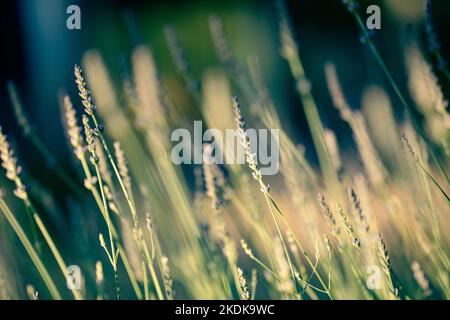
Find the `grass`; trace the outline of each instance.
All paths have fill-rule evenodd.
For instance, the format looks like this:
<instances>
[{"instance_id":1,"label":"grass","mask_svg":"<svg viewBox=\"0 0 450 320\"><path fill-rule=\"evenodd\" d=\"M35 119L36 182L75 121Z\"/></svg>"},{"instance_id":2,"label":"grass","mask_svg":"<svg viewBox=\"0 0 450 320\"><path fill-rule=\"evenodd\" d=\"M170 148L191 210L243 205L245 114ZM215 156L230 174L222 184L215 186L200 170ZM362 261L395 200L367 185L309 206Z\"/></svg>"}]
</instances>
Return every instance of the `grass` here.
<instances>
[{"instance_id":1,"label":"grass","mask_svg":"<svg viewBox=\"0 0 450 320\"><path fill-rule=\"evenodd\" d=\"M281 53L292 76L313 142L313 148L305 151L287 132L256 57L249 58L247 66L240 65L227 41L225 29L218 15L209 19L212 39L222 65L222 70L208 73L203 79L196 79L172 25L164 30L173 61L184 83L184 90L199 106L198 111L210 127L239 129L237 140L245 150L245 166L208 164L179 167L170 161L170 132L184 123L173 96L159 76L152 52L146 45L136 46L131 55L132 70L118 84L114 83L99 52L89 50L74 71L79 100L66 94L61 97L62 118L68 143L73 153L75 167L49 160L48 170L67 191L62 200L71 219L77 219L82 228L55 219L48 201L36 194L38 186L27 168L27 159L18 159L6 135L0 130L0 155L6 179L1 179L0 219L5 249L0 257L0 297L19 299L245 299L450 299L449 219L448 149L449 127L443 125L448 117L446 95L418 48L406 54L412 101L402 92L364 26L354 1L344 1L353 15L371 53L386 77L399 105L409 113L406 119L382 122L373 120L383 114L376 107L367 112L349 105L339 81L337 67L331 62L324 66L326 83L314 83L314 87L328 85L330 97L343 122L348 123L357 149L350 151L340 147L341 132L325 126L311 83L306 74L285 6L279 2L277 14ZM275 177L262 176L256 155L252 153L247 128L254 123L263 128L280 128L281 169ZM23 134L45 160L52 157L50 150L31 124L15 86L10 82L8 88L17 119ZM73 264L80 266L83 276L81 289L66 290L67 266ZM378 104L391 115L391 105L373 97L388 96L381 87L368 94L370 104ZM26 271L23 275L12 271L11 257ZM309 161L305 153L317 153L318 167ZM201 150L205 158L212 150L212 144L205 144ZM58 190L49 190L49 197L55 198ZM423 124L416 115L422 112L424 116ZM195 178L195 187L190 181L191 172ZM381 145L376 137L386 137Z\"/></svg>"}]
</instances>

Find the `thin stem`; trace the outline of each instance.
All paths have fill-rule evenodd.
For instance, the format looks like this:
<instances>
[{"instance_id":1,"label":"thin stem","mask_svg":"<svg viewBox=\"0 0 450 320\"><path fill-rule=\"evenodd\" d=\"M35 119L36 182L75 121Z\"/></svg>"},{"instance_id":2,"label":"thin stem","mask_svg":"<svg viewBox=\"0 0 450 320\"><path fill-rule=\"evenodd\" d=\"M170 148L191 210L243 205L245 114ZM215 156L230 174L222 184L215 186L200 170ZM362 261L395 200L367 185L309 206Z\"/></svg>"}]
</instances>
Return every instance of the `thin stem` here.
<instances>
[{"instance_id":1,"label":"thin stem","mask_svg":"<svg viewBox=\"0 0 450 320\"><path fill-rule=\"evenodd\" d=\"M316 260L310 275L309 276L306 282L306 284L308 284L309 284L312 279L312 276L313 278L315 272L316 272L319 260L320 259L316 259ZM307 286L308 285L305 285L305 287L303 289L302 294L305 293Z\"/></svg>"},{"instance_id":2,"label":"thin stem","mask_svg":"<svg viewBox=\"0 0 450 320\"><path fill-rule=\"evenodd\" d=\"M251 259L259 264L265 270L269 273L276 278L279 278L279 275L276 273L265 264L253 255L249 257L251 258ZM321 289L311 284L310 283L298 278L296 278L295 277L294 282L299 281L307 287L310 287L315 290L322 293L327 293L326 290Z\"/></svg>"},{"instance_id":3,"label":"thin stem","mask_svg":"<svg viewBox=\"0 0 450 320\"><path fill-rule=\"evenodd\" d=\"M143 296L141 290L134 274L131 266L128 260L126 253L119 242L118 241L117 234L114 238L117 242L116 244L119 251L119 254L121 258L129 278L134 291L138 300L142 300ZM115 230L113 227L112 231L114 232Z\"/></svg>"},{"instance_id":4,"label":"thin stem","mask_svg":"<svg viewBox=\"0 0 450 320\"><path fill-rule=\"evenodd\" d=\"M330 291L331 291L331 278L332 262L332 255L330 251L329 257L328 274L328 286L327 290Z\"/></svg>"},{"instance_id":5,"label":"thin stem","mask_svg":"<svg viewBox=\"0 0 450 320\"><path fill-rule=\"evenodd\" d=\"M263 192L264 196L265 199L274 222L280 239L282 243L283 248L286 258L288 262L292 278L295 284L295 275L290 256L285 243L284 238L282 235L281 230L280 228L274 212L268 198L267 193L268 192Z\"/></svg>"},{"instance_id":6,"label":"thin stem","mask_svg":"<svg viewBox=\"0 0 450 320\"><path fill-rule=\"evenodd\" d=\"M283 222L291 233L292 233L294 239L296 243L299 247L301 251L307 262L311 268L314 268L314 265L308 254L305 250L301 243L298 239L281 211L271 196L269 195L270 199L280 216ZM326 292L329 297L329 298L333 300L333 298L329 290L326 289L327 287L322 277L318 271L316 271L315 274L317 278Z\"/></svg>"},{"instance_id":7,"label":"thin stem","mask_svg":"<svg viewBox=\"0 0 450 320\"><path fill-rule=\"evenodd\" d=\"M111 230L114 238L117 242L117 246L119 251L127 273L136 295L138 299L142 300L142 293L137 283L136 278L130 265L126 254L119 241L117 232L113 224L111 224ZM106 221L106 217L105 210L102 204L102 199L101 199L97 189L93 186L90 190L101 213ZM92 175L86 161L84 155L80 160L85 175L88 180L92 180Z\"/></svg>"},{"instance_id":8,"label":"thin stem","mask_svg":"<svg viewBox=\"0 0 450 320\"><path fill-rule=\"evenodd\" d=\"M115 251L114 241L112 233L111 222L107 203L103 187L103 182L100 174L98 165L94 164L95 169L98 181L104 209L105 209L105 215L108 231L110 241L111 253L109 256L111 264L112 264L114 271L115 283L117 300L120 300L120 289L118 273L117 268L117 258L120 251ZM105 247L106 252L108 252Z\"/></svg>"},{"instance_id":9,"label":"thin stem","mask_svg":"<svg viewBox=\"0 0 450 320\"><path fill-rule=\"evenodd\" d=\"M0 208L3 213L24 247L42 278L50 293L53 298L57 300L61 300L62 298L55 284L51 278L47 270L39 256L28 238L6 203L3 199L0 199Z\"/></svg>"}]
</instances>

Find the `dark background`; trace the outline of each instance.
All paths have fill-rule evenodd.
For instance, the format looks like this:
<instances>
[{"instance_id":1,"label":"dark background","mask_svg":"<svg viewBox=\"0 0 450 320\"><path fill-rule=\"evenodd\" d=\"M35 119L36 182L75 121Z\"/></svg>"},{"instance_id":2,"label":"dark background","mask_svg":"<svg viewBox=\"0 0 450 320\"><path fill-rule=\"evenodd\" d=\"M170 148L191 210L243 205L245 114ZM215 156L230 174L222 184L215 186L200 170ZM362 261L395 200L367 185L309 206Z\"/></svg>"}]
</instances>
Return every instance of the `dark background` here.
<instances>
[{"instance_id":1,"label":"dark background","mask_svg":"<svg viewBox=\"0 0 450 320\"><path fill-rule=\"evenodd\" d=\"M272 1L121 1L22 0L2 2L0 77L0 124L12 139L21 160L25 159L33 174L46 176L45 159L40 159L30 143L23 138L15 122L5 86L6 80L14 80L33 125L50 149L57 161L64 162L70 154L63 134L58 103L58 91L65 90L75 97L72 71L74 63L80 63L82 55L86 50L94 48L101 52L112 76L118 81L120 73L119 59L129 59L134 42L124 17L125 12L132 16L137 27L138 38L152 47L160 75L180 79L175 70L163 34L163 28L168 22L174 25L195 74L199 79L208 67L220 65L212 44L208 27L208 16L215 13L223 19L226 35L237 58L244 64L248 55L257 54L260 58L264 73L286 129L297 141L309 146L311 142L308 130L287 64L279 55L279 44L274 6ZM340 0L286 1L300 47L300 53L308 76L312 81L314 93L324 124L337 131L340 147L353 147L350 132L331 105L324 77L323 66L328 60L335 63L346 95L353 108L359 108L362 89L370 83L384 84L384 79L375 61L358 39L359 35L356 23ZM378 1L361 1L362 14L369 4L379 4L382 9L382 29L373 37L388 66L406 93L407 89L402 46L410 39L417 39L426 48L423 36L423 0L400 0ZM450 27L448 23L449 1L432 1L434 15L445 57L449 56ZM75 3L81 7L82 30L67 30L66 25L66 7ZM392 102L397 116L402 117L404 113L391 93ZM307 152L307 158L315 160L314 152Z\"/></svg>"}]
</instances>

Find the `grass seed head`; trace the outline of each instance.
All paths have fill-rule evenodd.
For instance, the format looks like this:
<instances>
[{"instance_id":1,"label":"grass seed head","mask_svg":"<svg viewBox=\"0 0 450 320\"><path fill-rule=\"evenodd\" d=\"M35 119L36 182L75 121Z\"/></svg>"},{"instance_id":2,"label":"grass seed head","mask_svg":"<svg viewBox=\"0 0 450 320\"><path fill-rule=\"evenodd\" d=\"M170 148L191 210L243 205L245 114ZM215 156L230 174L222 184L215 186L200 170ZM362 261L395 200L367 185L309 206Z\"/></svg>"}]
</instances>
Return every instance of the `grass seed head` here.
<instances>
[{"instance_id":1,"label":"grass seed head","mask_svg":"<svg viewBox=\"0 0 450 320\"><path fill-rule=\"evenodd\" d=\"M99 158L97 152L97 150L94 138L93 130L90 126L89 119L86 115L83 115L83 122L85 134L86 141L88 150L90 153L90 159L91 163L95 166L97 166L99 162Z\"/></svg>"},{"instance_id":2,"label":"grass seed head","mask_svg":"<svg viewBox=\"0 0 450 320\"><path fill-rule=\"evenodd\" d=\"M26 287L27 294L30 300L38 300L39 298L39 293L32 285L28 284Z\"/></svg>"},{"instance_id":3,"label":"grass seed head","mask_svg":"<svg viewBox=\"0 0 450 320\"><path fill-rule=\"evenodd\" d=\"M352 245L358 248L361 246L360 241L355 235L353 227L349 219L345 213L341 205L337 203L336 208L336 209L341 219L347 233L350 237L352 241Z\"/></svg>"},{"instance_id":4,"label":"grass seed head","mask_svg":"<svg viewBox=\"0 0 450 320\"><path fill-rule=\"evenodd\" d=\"M85 113L91 116L93 115L95 110L95 106L92 99L90 91L88 90L86 82L83 73L82 68L77 65L76 64L74 68L75 82L77 85L79 93L79 95L82 99L82 105L83 103Z\"/></svg>"},{"instance_id":5,"label":"grass seed head","mask_svg":"<svg viewBox=\"0 0 450 320\"><path fill-rule=\"evenodd\" d=\"M28 194L26 188L21 179L20 176L22 169L17 163L17 159L14 154L14 152L7 140L6 134L5 136L0 126L0 157L2 166L6 171L6 177L10 180L14 182L16 187L14 193L18 198L24 200L28 199Z\"/></svg>"},{"instance_id":6,"label":"grass seed head","mask_svg":"<svg viewBox=\"0 0 450 320\"><path fill-rule=\"evenodd\" d=\"M161 270L163 277L164 285L166 293L167 298L168 300L172 300L174 299L173 292L173 281L171 275L169 264L169 260L166 256L162 256L161 259Z\"/></svg>"},{"instance_id":7,"label":"grass seed head","mask_svg":"<svg viewBox=\"0 0 450 320\"><path fill-rule=\"evenodd\" d=\"M325 218L329 225L333 234L337 235L340 231L333 214L329 207L323 194L318 194L318 199L323 215L324 213Z\"/></svg>"},{"instance_id":8,"label":"grass seed head","mask_svg":"<svg viewBox=\"0 0 450 320\"><path fill-rule=\"evenodd\" d=\"M65 95L63 99L63 103L65 112L65 117L67 129L67 133L72 147L74 152L77 159L81 160L84 155L84 147L83 138L81 134L81 129L78 125L77 117L76 116L76 112L69 97L70 96Z\"/></svg>"},{"instance_id":9,"label":"grass seed head","mask_svg":"<svg viewBox=\"0 0 450 320\"><path fill-rule=\"evenodd\" d=\"M252 251L247 242L243 239L241 239L241 246L243 249L244 253L248 256L253 259L255 257Z\"/></svg>"},{"instance_id":10,"label":"grass seed head","mask_svg":"<svg viewBox=\"0 0 450 320\"><path fill-rule=\"evenodd\" d=\"M95 277L97 286L98 285L102 285L104 281L104 279L103 266L101 261L97 261L95 265L95 273L96 277Z\"/></svg>"},{"instance_id":11,"label":"grass seed head","mask_svg":"<svg viewBox=\"0 0 450 320\"><path fill-rule=\"evenodd\" d=\"M115 143L114 141L114 148L120 175L127 190L130 191L131 189L131 178L130 173L127 162L125 156L125 154L121 147L120 143L116 141Z\"/></svg>"}]
</instances>

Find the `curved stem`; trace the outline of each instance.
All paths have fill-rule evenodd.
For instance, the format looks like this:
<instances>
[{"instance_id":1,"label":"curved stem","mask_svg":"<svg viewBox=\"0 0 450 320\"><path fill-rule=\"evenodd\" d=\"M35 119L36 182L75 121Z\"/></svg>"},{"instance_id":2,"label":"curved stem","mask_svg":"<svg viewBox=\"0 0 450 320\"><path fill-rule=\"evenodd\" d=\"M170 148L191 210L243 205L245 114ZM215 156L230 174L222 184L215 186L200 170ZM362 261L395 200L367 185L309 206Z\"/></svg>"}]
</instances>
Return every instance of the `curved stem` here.
<instances>
[{"instance_id":1,"label":"curved stem","mask_svg":"<svg viewBox=\"0 0 450 320\"><path fill-rule=\"evenodd\" d=\"M447 186L450 186L450 181L445 169L441 162L438 158L432 145L429 139L423 131L418 122L411 107L407 102L393 78L390 72L384 62L377 49L373 43L363 22L359 14L355 11L354 15L358 24L358 25L361 30L372 53L380 66L388 81L391 86L398 97L401 103L406 110L411 120L412 125L420 136L424 141L430 154L437 166L441 174L446 182Z\"/></svg>"},{"instance_id":2,"label":"curved stem","mask_svg":"<svg viewBox=\"0 0 450 320\"><path fill-rule=\"evenodd\" d=\"M53 298L57 300L61 300L62 298L55 284L51 278L47 270L39 256L28 238L6 203L3 199L0 199L0 208L3 213L24 247L42 278L50 293Z\"/></svg>"},{"instance_id":3,"label":"curved stem","mask_svg":"<svg viewBox=\"0 0 450 320\"><path fill-rule=\"evenodd\" d=\"M99 185L100 191L103 203L103 206L105 210L105 218L107 225L110 243L111 250L110 257L110 261L113 267L114 272L116 292L117 300L120 300L120 289L118 273L117 268L117 261L118 255L121 251L116 251L114 243L114 239L112 233L112 226L111 228L112 223L109 214L108 206L104 192L102 178L100 174L99 169L97 164L94 165Z\"/></svg>"},{"instance_id":4,"label":"curved stem","mask_svg":"<svg viewBox=\"0 0 450 320\"><path fill-rule=\"evenodd\" d=\"M42 221L39 216L35 213L33 216L35 221L37 225L44 237L47 243L61 270L64 275L65 279L68 279L69 275L67 271L67 266L64 261L60 253L51 237ZM83 298L82 294L80 293L79 289L71 289L72 293L74 296L76 300L82 300Z\"/></svg>"}]
</instances>

